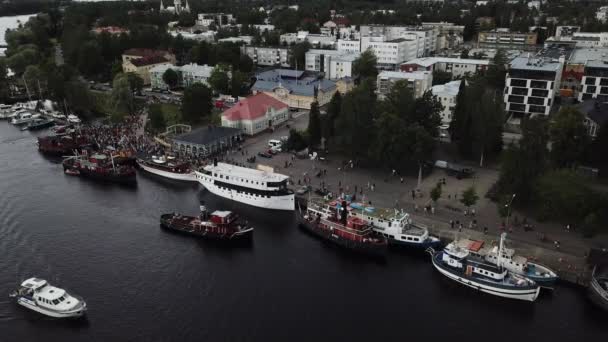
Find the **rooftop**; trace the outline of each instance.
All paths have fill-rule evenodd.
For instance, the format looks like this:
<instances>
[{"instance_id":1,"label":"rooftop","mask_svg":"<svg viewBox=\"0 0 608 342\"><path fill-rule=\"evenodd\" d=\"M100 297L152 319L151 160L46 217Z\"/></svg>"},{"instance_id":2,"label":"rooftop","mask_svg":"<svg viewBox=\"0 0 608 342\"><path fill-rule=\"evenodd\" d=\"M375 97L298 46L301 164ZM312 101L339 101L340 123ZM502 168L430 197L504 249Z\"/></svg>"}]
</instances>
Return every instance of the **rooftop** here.
<instances>
[{"instance_id":1,"label":"rooftop","mask_svg":"<svg viewBox=\"0 0 608 342\"><path fill-rule=\"evenodd\" d=\"M260 92L255 95L251 96L239 101L232 107L222 113L222 117L230 121L245 120L254 120L264 116L269 109L272 108L276 110L288 108L288 105L264 93Z\"/></svg>"},{"instance_id":2,"label":"rooftop","mask_svg":"<svg viewBox=\"0 0 608 342\"><path fill-rule=\"evenodd\" d=\"M143 66L156 64L165 63L169 63L169 60L162 56L146 56L148 57L144 57L135 59L131 59L130 62L134 65L138 67Z\"/></svg>"},{"instance_id":3,"label":"rooftop","mask_svg":"<svg viewBox=\"0 0 608 342\"><path fill-rule=\"evenodd\" d=\"M608 59L608 48L586 48L584 49L575 49L573 52L569 61L570 64L585 64L589 61L594 60L599 60Z\"/></svg>"},{"instance_id":4,"label":"rooftop","mask_svg":"<svg viewBox=\"0 0 608 342\"><path fill-rule=\"evenodd\" d=\"M600 126L601 126L608 121L608 103L604 103L594 100L587 100L578 105L578 109L585 114L589 119L593 121Z\"/></svg>"},{"instance_id":5,"label":"rooftop","mask_svg":"<svg viewBox=\"0 0 608 342\"><path fill-rule=\"evenodd\" d=\"M149 56L153 56L170 54L171 53L165 50L159 50L140 48L132 48L123 52L123 55L134 56L144 57Z\"/></svg>"},{"instance_id":6,"label":"rooftop","mask_svg":"<svg viewBox=\"0 0 608 342\"><path fill-rule=\"evenodd\" d=\"M608 68L608 58L604 58L606 59L597 60L593 60L587 61L588 62L584 65L587 67L600 68Z\"/></svg>"},{"instance_id":7,"label":"rooftop","mask_svg":"<svg viewBox=\"0 0 608 342\"><path fill-rule=\"evenodd\" d=\"M227 127L213 126L208 126L199 128L187 133L174 137L173 140L177 142L188 143L202 145L206 145L214 142L220 139L237 135L241 133L241 129Z\"/></svg>"},{"instance_id":8,"label":"rooftop","mask_svg":"<svg viewBox=\"0 0 608 342\"><path fill-rule=\"evenodd\" d=\"M257 80L251 90L264 91L272 91L277 88L281 87L289 90L289 92L297 95L308 96L313 96L316 87L325 92L326 92L336 87L335 82L323 79L320 80L318 77L307 74L303 71L283 69L273 69L257 74L256 76Z\"/></svg>"},{"instance_id":9,"label":"rooftop","mask_svg":"<svg viewBox=\"0 0 608 342\"><path fill-rule=\"evenodd\" d=\"M457 96L459 92L459 91L461 80L456 80L440 85L436 85L431 88L433 95L455 96Z\"/></svg>"},{"instance_id":10,"label":"rooftop","mask_svg":"<svg viewBox=\"0 0 608 342\"><path fill-rule=\"evenodd\" d=\"M460 58L438 57L424 57L422 58L418 58L407 62L402 64L416 64L424 67L428 67L437 63L449 63L468 64L485 65L489 65L490 61L483 59L464 59Z\"/></svg>"},{"instance_id":11,"label":"rooftop","mask_svg":"<svg viewBox=\"0 0 608 342\"><path fill-rule=\"evenodd\" d=\"M432 74L427 71L402 72L398 71L383 71L378 74L378 78L387 79L392 79L396 78L401 79L416 79L420 80L428 77Z\"/></svg>"},{"instance_id":12,"label":"rooftop","mask_svg":"<svg viewBox=\"0 0 608 342\"><path fill-rule=\"evenodd\" d=\"M541 71L558 72L561 68L561 64L557 60L545 58L541 57L541 58L522 56L512 59L510 66L511 69L526 70L537 71Z\"/></svg>"}]
</instances>

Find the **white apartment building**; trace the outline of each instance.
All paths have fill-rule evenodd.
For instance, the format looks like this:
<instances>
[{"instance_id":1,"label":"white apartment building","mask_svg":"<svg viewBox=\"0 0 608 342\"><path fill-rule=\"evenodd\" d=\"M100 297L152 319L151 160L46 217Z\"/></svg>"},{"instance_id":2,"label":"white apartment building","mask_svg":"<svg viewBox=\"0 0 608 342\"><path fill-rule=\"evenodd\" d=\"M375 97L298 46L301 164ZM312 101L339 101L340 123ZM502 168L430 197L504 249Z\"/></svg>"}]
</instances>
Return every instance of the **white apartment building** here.
<instances>
[{"instance_id":1,"label":"white apartment building","mask_svg":"<svg viewBox=\"0 0 608 342\"><path fill-rule=\"evenodd\" d=\"M197 17L196 24L202 26L209 27L212 23L219 27L233 24L235 22L235 18L232 14L218 13L199 13Z\"/></svg>"},{"instance_id":2,"label":"white apartment building","mask_svg":"<svg viewBox=\"0 0 608 342\"><path fill-rule=\"evenodd\" d=\"M422 71L428 71L432 72L436 70L448 72L454 77L462 77L466 75L472 75L480 72L484 72L488 67L491 61L482 59L467 59L443 57L425 57L412 60L402 64L401 63L400 70L405 72Z\"/></svg>"},{"instance_id":3,"label":"white apartment building","mask_svg":"<svg viewBox=\"0 0 608 342\"><path fill-rule=\"evenodd\" d=\"M304 41L308 41L311 45L315 46L324 47L334 47L336 43L336 37L331 35L317 34L311 34L307 31L299 31L296 33L287 33L280 35L280 43L289 45L299 43Z\"/></svg>"},{"instance_id":4,"label":"white apartment building","mask_svg":"<svg viewBox=\"0 0 608 342\"><path fill-rule=\"evenodd\" d=\"M149 71L150 75L151 89L160 89L165 90L170 88L163 80L163 76L167 69L173 69L178 75L178 80L177 87L187 87L195 83L200 83L208 85L208 79L213 71L214 67L206 65L200 65L192 63L182 66L177 66L168 64L155 66Z\"/></svg>"},{"instance_id":5,"label":"white apartment building","mask_svg":"<svg viewBox=\"0 0 608 342\"><path fill-rule=\"evenodd\" d=\"M440 114L442 122L442 126L449 126L452 120L456 103L456 99L460 89L461 80L455 80L442 85L438 85L432 86L431 91L433 95L437 96L443 106L443 110Z\"/></svg>"},{"instance_id":6,"label":"white apartment building","mask_svg":"<svg viewBox=\"0 0 608 342\"><path fill-rule=\"evenodd\" d=\"M418 44L416 40L412 40L401 38L387 41L384 37L361 37L361 52L368 50L373 51L377 59L377 66L379 69L394 70L402 63L416 57Z\"/></svg>"},{"instance_id":7,"label":"white apartment building","mask_svg":"<svg viewBox=\"0 0 608 342\"><path fill-rule=\"evenodd\" d=\"M289 52L289 48L275 47L268 47L246 46L241 46L241 54L247 55L255 64L263 66L273 66L290 67Z\"/></svg>"},{"instance_id":8,"label":"white apartment building","mask_svg":"<svg viewBox=\"0 0 608 342\"><path fill-rule=\"evenodd\" d=\"M529 57L520 56L511 61L509 71L506 77L506 81L504 95L505 109L512 117L508 120L512 123L517 123L522 116L549 115L555 97L559 90L562 73L564 65L564 58L562 57L558 60L541 56Z\"/></svg>"},{"instance_id":9,"label":"white apartment building","mask_svg":"<svg viewBox=\"0 0 608 342\"><path fill-rule=\"evenodd\" d=\"M335 80L346 77L352 77L352 66L354 61L360 56L360 52L351 52L332 50L328 50L310 49L305 56L305 71L325 72L325 78L328 79Z\"/></svg>"},{"instance_id":10,"label":"white apartment building","mask_svg":"<svg viewBox=\"0 0 608 342\"><path fill-rule=\"evenodd\" d=\"M362 25L360 28L361 37L372 36L383 36L387 41L394 40L401 38L406 38L411 39L414 35L423 41L422 44L424 47L419 57L424 56L428 56L436 51L437 39L440 29L433 26L422 27L394 26L370 25Z\"/></svg>"},{"instance_id":11,"label":"white apartment building","mask_svg":"<svg viewBox=\"0 0 608 342\"><path fill-rule=\"evenodd\" d=\"M218 38L218 43L223 43L221 42L228 43L243 43L247 45L251 44L253 40L253 36L239 36L237 37L230 37L219 39Z\"/></svg>"},{"instance_id":12,"label":"white apartment building","mask_svg":"<svg viewBox=\"0 0 608 342\"><path fill-rule=\"evenodd\" d=\"M608 102L608 60L590 60L585 63L584 74L581 81L582 88L578 96L578 100L582 101L590 99L596 99L602 102Z\"/></svg>"},{"instance_id":13,"label":"white apartment building","mask_svg":"<svg viewBox=\"0 0 608 342\"><path fill-rule=\"evenodd\" d=\"M258 25L253 25L253 27L259 31L261 33L263 33L265 31L271 32L275 30L275 25L269 24L260 24Z\"/></svg>"},{"instance_id":14,"label":"white apartment building","mask_svg":"<svg viewBox=\"0 0 608 342\"><path fill-rule=\"evenodd\" d=\"M359 40L353 40L339 39L337 42L337 50L340 51L346 52L357 53L362 52L361 47L361 41Z\"/></svg>"},{"instance_id":15,"label":"white apartment building","mask_svg":"<svg viewBox=\"0 0 608 342\"><path fill-rule=\"evenodd\" d=\"M380 99L384 98L390 91L393 85L394 84L399 81L403 81L407 82L408 86L412 91L416 98L420 97L432 87L432 73L425 71L408 72L386 71L381 71L377 77L377 92Z\"/></svg>"}]
</instances>

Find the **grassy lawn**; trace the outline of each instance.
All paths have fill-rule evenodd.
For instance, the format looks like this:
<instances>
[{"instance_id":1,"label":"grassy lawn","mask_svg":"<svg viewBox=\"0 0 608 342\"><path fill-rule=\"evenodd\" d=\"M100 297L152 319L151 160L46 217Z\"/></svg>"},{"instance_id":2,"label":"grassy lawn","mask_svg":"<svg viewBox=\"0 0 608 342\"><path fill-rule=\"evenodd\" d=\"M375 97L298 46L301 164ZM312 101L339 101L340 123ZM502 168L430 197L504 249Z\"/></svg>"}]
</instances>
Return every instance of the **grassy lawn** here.
<instances>
[{"instance_id":1,"label":"grassy lawn","mask_svg":"<svg viewBox=\"0 0 608 342\"><path fill-rule=\"evenodd\" d=\"M156 103L150 105L150 108L155 107L159 107L165 119L166 125L169 126L177 124L181 122L181 112L180 107L174 104Z\"/></svg>"}]
</instances>

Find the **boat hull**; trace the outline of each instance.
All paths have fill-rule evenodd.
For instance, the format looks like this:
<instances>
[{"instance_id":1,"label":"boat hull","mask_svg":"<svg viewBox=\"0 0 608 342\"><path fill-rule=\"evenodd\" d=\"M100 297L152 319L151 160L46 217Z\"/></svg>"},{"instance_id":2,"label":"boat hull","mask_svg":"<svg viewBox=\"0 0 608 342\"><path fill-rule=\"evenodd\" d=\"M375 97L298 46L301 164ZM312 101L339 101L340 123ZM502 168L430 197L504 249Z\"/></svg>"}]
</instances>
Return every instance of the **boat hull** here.
<instances>
[{"instance_id":1,"label":"boat hull","mask_svg":"<svg viewBox=\"0 0 608 342\"><path fill-rule=\"evenodd\" d=\"M592 278L588 288L588 296L592 303L603 310L608 311L608 292L604 291L595 278Z\"/></svg>"},{"instance_id":2,"label":"boat hull","mask_svg":"<svg viewBox=\"0 0 608 342\"><path fill-rule=\"evenodd\" d=\"M57 318L78 318L84 316L86 313L86 305L84 305L75 310L65 311L60 312L60 311L49 310L45 308L41 307L37 305L32 301L28 299L20 296L17 300L18 304L31 310L50 317Z\"/></svg>"},{"instance_id":3,"label":"boat hull","mask_svg":"<svg viewBox=\"0 0 608 342\"><path fill-rule=\"evenodd\" d=\"M266 209L283 210L293 211L295 208L295 196L293 193L280 196L273 196L267 197L259 196L255 196L232 189L222 188L208 181L204 181L202 177L199 176L197 171L197 179L201 185L203 185L208 191L217 196L253 206Z\"/></svg>"},{"instance_id":4,"label":"boat hull","mask_svg":"<svg viewBox=\"0 0 608 342\"><path fill-rule=\"evenodd\" d=\"M389 238L388 241L389 245L409 248L426 250L428 248L436 248L441 245L441 241L438 239L428 239L422 242L412 242Z\"/></svg>"},{"instance_id":5,"label":"boat hull","mask_svg":"<svg viewBox=\"0 0 608 342\"><path fill-rule=\"evenodd\" d=\"M375 257L386 257L387 251L387 244L379 244L365 243L346 239L341 237L326 230L318 228L317 225L305 219L302 215L298 215L298 224L300 228L311 234L321 239L348 250L359 253Z\"/></svg>"},{"instance_id":6,"label":"boat hull","mask_svg":"<svg viewBox=\"0 0 608 342\"><path fill-rule=\"evenodd\" d=\"M553 275L549 276L543 276L535 273L529 272L521 274L529 279L534 281L542 287L547 288L553 288L555 284L559 277L552 271L546 267L539 264L528 262L528 265L535 267L533 268Z\"/></svg>"},{"instance_id":7,"label":"boat hull","mask_svg":"<svg viewBox=\"0 0 608 342\"><path fill-rule=\"evenodd\" d=\"M516 288L500 287L481 281L474 277L468 276L463 273L442 264L441 260L443 252L437 252L432 255L432 262L434 267L442 274L448 278L478 291L505 298L515 299L527 301L535 301L539 294L541 286Z\"/></svg>"},{"instance_id":8,"label":"boat hull","mask_svg":"<svg viewBox=\"0 0 608 342\"><path fill-rule=\"evenodd\" d=\"M201 232L182 229L177 228L161 221L160 226L164 229L181 234L189 235L198 237L203 239L223 241L243 241L252 240L254 228L249 228L245 230L228 234L220 234L213 232Z\"/></svg>"},{"instance_id":9,"label":"boat hull","mask_svg":"<svg viewBox=\"0 0 608 342\"><path fill-rule=\"evenodd\" d=\"M85 168L72 168L68 166L64 165L64 171L70 169L78 171L80 176L86 178L97 181L102 182L114 183L118 184L127 185L136 185L137 181L135 173L128 175L103 174L91 171Z\"/></svg>"},{"instance_id":10,"label":"boat hull","mask_svg":"<svg viewBox=\"0 0 608 342\"><path fill-rule=\"evenodd\" d=\"M145 171L150 173L161 177L179 181L197 182L196 174L193 172L185 174L181 173L170 172L151 167L145 164L138 161L137 164Z\"/></svg>"}]
</instances>

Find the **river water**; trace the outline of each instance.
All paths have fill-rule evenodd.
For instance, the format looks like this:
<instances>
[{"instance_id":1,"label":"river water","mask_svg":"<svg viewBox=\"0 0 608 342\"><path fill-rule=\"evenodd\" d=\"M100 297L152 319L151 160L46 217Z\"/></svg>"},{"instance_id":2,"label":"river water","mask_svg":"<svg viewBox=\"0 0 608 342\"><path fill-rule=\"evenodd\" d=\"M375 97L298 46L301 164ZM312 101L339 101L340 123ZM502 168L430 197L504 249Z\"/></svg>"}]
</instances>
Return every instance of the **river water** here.
<instances>
[{"instance_id":1,"label":"river water","mask_svg":"<svg viewBox=\"0 0 608 342\"><path fill-rule=\"evenodd\" d=\"M218 199L198 187L162 181L139 173L137 189L103 185L64 175L58 160L49 160L37 153L34 134L21 132L6 122L0 122L0 316L0 341L313 341L338 340L403 341L409 339L434 341L451 338L462 340L473 337L501 342L525 339L568 341L608 337L607 314L592 307L580 289L560 285L552 295L542 295L536 303L512 301L480 294L445 279L432 268L427 255L391 251L386 262L373 261L331 247L297 229L293 214L259 210ZM256 229L252 246L232 248L161 230L157 221L160 213L176 211L195 214L201 199L212 209L238 210ZM33 276L42 277L85 298L89 306L88 319L80 321L59 321L47 318L16 305L8 296L21 280Z\"/></svg>"}]
</instances>

